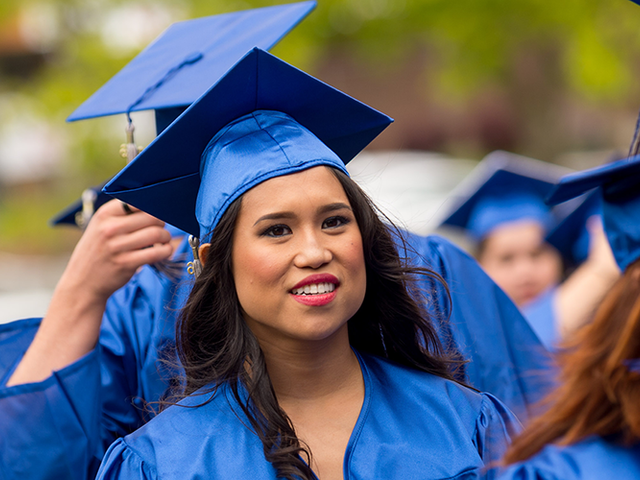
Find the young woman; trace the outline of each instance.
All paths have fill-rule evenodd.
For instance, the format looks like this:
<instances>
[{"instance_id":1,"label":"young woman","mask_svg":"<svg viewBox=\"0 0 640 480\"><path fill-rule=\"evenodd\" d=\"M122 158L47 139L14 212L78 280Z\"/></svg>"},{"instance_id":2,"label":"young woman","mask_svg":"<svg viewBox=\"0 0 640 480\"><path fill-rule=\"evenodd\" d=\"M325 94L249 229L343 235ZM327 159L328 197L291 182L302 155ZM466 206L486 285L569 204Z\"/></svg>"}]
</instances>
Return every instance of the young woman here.
<instances>
[{"instance_id":1,"label":"young woman","mask_svg":"<svg viewBox=\"0 0 640 480\"><path fill-rule=\"evenodd\" d=\"M185 376L179 392L182 399L133 434L115 442L104 459L98 478L407 478L475 478L486 464L499 458L518 422L498 400L452 381L455 362L444 355L431 322L419 305L419 292L412 288L414 276L431 272L405 266L398 256L394 238L366 197L348 177L344 164L388 124L391 120L259 50L252 51L105 188L111 193L207 241L199 249L203 266L180 322L177 346ZM181 162L174 162L178 149L182 152Z\"/></svg>"},{"instance_id":2,"label":"young woman","mask_svg":"<svg viewBox=\"0 0 640 480\"><path fill-rule=\"evenodd\" d=\"M503 474L505 479L533 479L556 480L615 478L621 480L640 478L640 350L640 223L640 157L634 157L566 177L554 195L557 200L565 200L601 184L604 227L618 265L624 273L606 296L596 313L593 322L577 332L574 338L566 342L559 358L561 366L560 385L547 399L548 410L531 422L523 433L515 439L503 462L511 465Z\"/></svg>"}]
</instances>

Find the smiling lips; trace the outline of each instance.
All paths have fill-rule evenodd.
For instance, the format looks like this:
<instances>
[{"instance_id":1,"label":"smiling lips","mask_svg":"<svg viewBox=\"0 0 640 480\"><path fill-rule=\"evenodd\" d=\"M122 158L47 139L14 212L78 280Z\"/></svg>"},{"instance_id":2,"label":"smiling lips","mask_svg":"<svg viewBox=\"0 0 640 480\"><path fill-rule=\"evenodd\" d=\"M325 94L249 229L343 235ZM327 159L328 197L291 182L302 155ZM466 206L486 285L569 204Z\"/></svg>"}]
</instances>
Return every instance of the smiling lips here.
<instances>
[{"instance_id":1,"label":"smiling lips","mask_svg":"<svg viewBox=\"0 0 640 480\"><path fill-rule=\"evenodd\" d=\"M293 287L290 292L294 299L300 303L309 306L322 306L328 304L335 298L337 290L339 286L339 280L334 276L330 274L315 274L307 277Z\"/></svg>"}]
</instances>

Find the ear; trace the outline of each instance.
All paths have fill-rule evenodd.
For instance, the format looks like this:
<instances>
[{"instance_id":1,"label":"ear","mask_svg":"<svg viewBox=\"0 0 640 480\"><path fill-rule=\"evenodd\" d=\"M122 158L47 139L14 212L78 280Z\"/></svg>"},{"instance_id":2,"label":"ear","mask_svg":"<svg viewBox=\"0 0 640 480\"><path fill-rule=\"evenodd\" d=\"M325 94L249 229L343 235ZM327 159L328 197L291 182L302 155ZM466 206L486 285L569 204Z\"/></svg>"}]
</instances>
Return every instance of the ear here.
<instances>
[{"instance_id":1,"label":"ear","mask_svg":"<svg viewBox=\"0 0 640 480\"><path fill-rule=\"evenodd\" d=\"M200 246L198 252L199 258L203 266L206 264L207 256L211 245L210 243L206 243L201 245Z\"/></svg>"}]
</instances>

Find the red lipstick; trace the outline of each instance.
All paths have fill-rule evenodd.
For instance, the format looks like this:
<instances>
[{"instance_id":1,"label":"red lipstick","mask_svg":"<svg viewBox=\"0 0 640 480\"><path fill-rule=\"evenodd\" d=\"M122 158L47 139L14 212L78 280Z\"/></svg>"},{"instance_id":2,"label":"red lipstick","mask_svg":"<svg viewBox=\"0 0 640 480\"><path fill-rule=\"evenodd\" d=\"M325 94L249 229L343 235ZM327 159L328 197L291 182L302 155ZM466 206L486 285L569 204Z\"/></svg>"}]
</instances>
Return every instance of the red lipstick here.
<instances>
[{"instance_id":1,"label":"red lipstick","mask_svg":"<svg viewBox=\"0 0 640 480\"><path fill-rule=\"evenodd\" d=\"M294 299L298 302L307 306L321 306L329 304L336 296L339 285L339 280L334 275L328 274L314 274L305 278L293 287L290 292ZM334 291L324 293L308 294L297 294L293 293L295 290L300 289L308 285L318 284L322 284L325 283L334 285Z\"/></svg>"}]
</instances>

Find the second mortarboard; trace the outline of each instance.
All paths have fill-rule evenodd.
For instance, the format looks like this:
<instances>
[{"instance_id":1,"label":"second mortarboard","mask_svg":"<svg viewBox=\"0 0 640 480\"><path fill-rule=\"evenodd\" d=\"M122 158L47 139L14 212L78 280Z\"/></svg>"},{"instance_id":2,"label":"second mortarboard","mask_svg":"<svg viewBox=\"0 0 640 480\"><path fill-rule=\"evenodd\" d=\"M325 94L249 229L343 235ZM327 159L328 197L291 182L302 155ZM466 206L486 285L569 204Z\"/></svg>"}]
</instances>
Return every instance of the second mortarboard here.
<instances>
[{"instance_id":1,"label":"second mortarboard","mask_svg":"<svg viewBox=\"0 0 640 480\"><path fill-rule=\"evenodd\" d=\"M547 203L554 204L566 201L595 188L599 189L596 194L601 197L603 224L605 232L617 263L622 271L640 257L640 155L619 160L591 169L571 174L562 178L550 193Z\"/></svg>"},{"instance_id":2,"label":"second mortarboard","mask_svg":"<svg viewBox=\"0 0 640 480\"><path fill-rule=\"evenodd\" d=\"M255 47L203 96L191 106L112 180L104 187L106 192L191 234L204 238L212 231L230 203L252 187L270 178L297 172L318 165L327 165L346 172L345 165L392 122L391 118Z\"/></svg>"},{"instance_id":3,"label":"second mortarboard","mask_svg":"<svg viewBox=\"0 0 640 480\"><path fill-rule=\"evenodd\" d=\"M559 251L562 256L570 265L575 266L579 265L585 261L589 255L590 243L590 234L587 226L589 219L595 216L601 217L601 196L596 192L584 195L577 207L571 212L555 227L548 234L545 240Z\"/></svg>"},{"instance_id":4,"label":"second mortarboard","mask_svg":"<svg viewBox=\"0 0 640 480\"><path fill-rule=\"evenodd\" d=\"M301 2L211 16L175 23L130 62L68 117L68 121L78 120L143 110L166 110L166 114L160 114L158 132L162 130L188 106L199 97L254 46L267 50L271 48L317 6L315 1Z\"/></svg>"},{"instance_id":5,"label":"second mortarboard","mask_svg":"<svg viewBox=\"0 0 640 480\"><path fill-rule=\"evenodd\" d=\"M270 49L316 7L315 0L229 13L175 23L68 117L67 121L72 121L148 109L155 109L156 133L160 133L191 104L254 46ZM82 197L50 220L51 225L68 224L84 228L93 213L112 197L101 191L103 184L86 190Z\"/></svg>"},{"instance_id":6,"label":"second mortarboard","mask_svg":"<svg viewBox=\"0 0 640 480\"><path fill-rule=\"evenodd\" d=\"M543 201L559 177L568 171L561 167L503 151L495 151L484 158L468 179L463 182L452 194L454 206L442 224L464 229L475 241L480 241L494 229L503 224L529 219L540 223L547 229L552 227L554 219L549 207Z\"/></svg>"}]
</instances>

